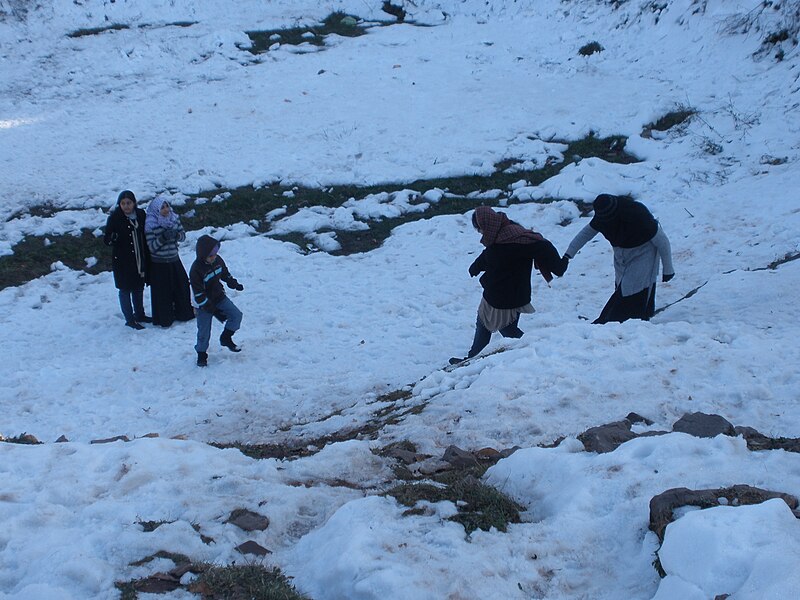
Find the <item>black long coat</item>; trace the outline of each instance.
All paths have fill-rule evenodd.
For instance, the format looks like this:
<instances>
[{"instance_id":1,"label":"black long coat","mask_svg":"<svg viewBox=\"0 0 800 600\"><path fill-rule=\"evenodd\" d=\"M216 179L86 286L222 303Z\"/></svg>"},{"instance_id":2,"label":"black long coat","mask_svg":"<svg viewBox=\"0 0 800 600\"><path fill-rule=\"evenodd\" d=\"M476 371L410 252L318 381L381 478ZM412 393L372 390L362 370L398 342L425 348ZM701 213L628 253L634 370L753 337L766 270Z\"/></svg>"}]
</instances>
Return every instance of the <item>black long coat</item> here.
<instances>
[{"instance_id":1,"label":"black long coat","mask_svg":"<svg viewBox=\"0 0 800 600\"><path fill-rule=\"evenodd\" d=\"M118 205L109 217L105 228L104 243L113 248L112 259L112 266L115 285L120 290L141 290L149 281L149 271L150 255L144 233L144 227L146 215L144 210L136 208L136 227ZM138 243L138 264L135 239Z\"/></svg>"},{"instance_id":2,"label":"black long coat","mask_svg":"<svg viewBox=\"0 0 800 600\"><path fill-rule=\"evenodd\" d=\"M493 244L487 247L470 266L469 271L472 276L484 272L479 281L484 289L483 296L492 307L500 309L508 309L522 307L531 301L531 274L534 266L549 281L552 277L551 272L562 277L568 265L559 255L552 243L545 239L530 243L511 243Z\"/></svg>"}]
</instances>

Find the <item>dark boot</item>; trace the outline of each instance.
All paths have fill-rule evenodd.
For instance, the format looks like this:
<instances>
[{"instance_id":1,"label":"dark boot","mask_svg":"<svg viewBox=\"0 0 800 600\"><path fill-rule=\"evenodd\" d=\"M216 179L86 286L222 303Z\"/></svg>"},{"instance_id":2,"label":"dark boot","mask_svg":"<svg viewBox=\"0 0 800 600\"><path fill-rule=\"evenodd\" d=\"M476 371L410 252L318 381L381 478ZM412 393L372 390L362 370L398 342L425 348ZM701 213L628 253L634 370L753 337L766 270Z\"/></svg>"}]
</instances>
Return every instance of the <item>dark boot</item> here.
<instances>
[{"instance_id":1,"label":"dark boot","mask_svg":"<svg viewBox=\"0 0 800 600\"><path fill-rule=\"evenodd\" d=\"M208 354L205 352L197 352L197 366L201 367L205 367L208 363L207 364Z\"/></svg>"},{"instance_id":2,"label":"dark boot","mask_svg":"<svg viewBox=\"0 0 800 600\"><path fill-rule=\"evenodd\" d=\"M141 324L135 321L128 321L130 322L126 322L126 326L136 330L141 330L146 329Z\"/></svg>"},{"instance_id":3,"label":"dark boot","mask_svg":"<svg viewBox=\"0 0 800 600\"><path fill-rule=\"evenodd\" d=\"M220 337L220 341L221 345L227 348L233 352L240 352L241 348L233 342L232 337L235 332L226 328Z\"/></svg>"}]
</instances>

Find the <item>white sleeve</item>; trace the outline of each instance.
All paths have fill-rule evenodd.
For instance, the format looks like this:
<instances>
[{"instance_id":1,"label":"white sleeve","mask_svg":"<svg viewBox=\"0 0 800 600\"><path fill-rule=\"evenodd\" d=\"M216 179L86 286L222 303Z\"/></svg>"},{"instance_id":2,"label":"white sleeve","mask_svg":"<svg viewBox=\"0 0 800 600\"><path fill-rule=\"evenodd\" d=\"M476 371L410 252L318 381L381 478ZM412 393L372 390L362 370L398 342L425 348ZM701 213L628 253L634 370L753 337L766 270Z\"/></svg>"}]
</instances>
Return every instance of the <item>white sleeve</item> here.
<instances>
[{"instance_id":1,"label":"white sleeve","mask_svg":"<svg viewBox=\"0 0 800 600\"><path fill-rule=\"evenodd\" d=\"M583 246L596 236L599 232L587 224L573 239L570 244L565 253L567 256L574 258Z\"/></svg>"},{"instance_id":2,"label":"white sleeve","mask_svg":"<svg viewBox=\"0 0 800 600\"><path fill-rule=\"evenodd\" d=\"M668 275L674 275L674 269L672 261L671 244L659 223L657 232L651 241L655 245L661 260L663 269L663 274Z\"/></svg>"}]
</instances>

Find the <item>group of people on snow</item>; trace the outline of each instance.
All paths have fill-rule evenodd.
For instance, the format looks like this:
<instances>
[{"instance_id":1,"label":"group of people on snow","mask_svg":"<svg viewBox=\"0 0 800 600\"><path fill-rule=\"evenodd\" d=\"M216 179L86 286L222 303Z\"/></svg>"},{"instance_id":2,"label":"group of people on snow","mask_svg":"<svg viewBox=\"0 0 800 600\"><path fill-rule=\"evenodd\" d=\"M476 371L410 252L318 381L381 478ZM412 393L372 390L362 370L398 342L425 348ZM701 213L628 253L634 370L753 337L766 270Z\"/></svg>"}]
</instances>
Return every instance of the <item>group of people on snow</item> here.
<instances>
[{"instance_id":1,"label":"group of people on snow","mask_svg":"<svg viewBox=\"0 0 800 600\"><path fill-rule=\"evenodd\" d=\"M473 343L466 356L450 358L450 364L454 365L477 355L489 342L494 331L509 339L522 337L519 320L521 314L534 312L531 302L531 275L534 267L547 282L564 275L570 262L583 246L600 233L612 245L615 276L614 291L594 323L621 322L631 318L648 320L654 315L656 284L660 266L664 283L674 277L670 242L661 226L646 206L626 196L599 194L593 202L594 214L590 222L577 233L561 257L552 243L540 234L509 219L506 214L486 206L477 207L472 215L472 225L479 234L484 250L469 267L470 277L480 276L483 293L477 315ZM187 238L178 216L164 198L156 197L149 205L146 212L138 208L133 192L126 190L119 194L117 205L107 220L104 242L113 247L113 275L126 325L139 331L146 322L168 328L174 321L197 320L197 366L206 366L213 317L225 324L219 342L233 352L241 351L231 338L241 325L242 313L226 294L222 283L238 291L245 289L230 273L223 259L218 255L220 242L209 235L200 236L196 245L196 258L187 275L179 256L178 245ZM152 318L145 315L143 300L144 286L150 284ZM195 302L190 300L190 288Z\"/></svg>"},{"instance_id":2,"label":"group of people on snow","mask_svg":"<svg viewBox=\"0 0 800 600\"><path fill-rule=\"evenodd\" d=\"M119 194L116 206L107 220L103 243L112 247L112 267L114 280L126 326L136 330L144 329L143 323L151 323L163 327L169 327L176 321L187 321L197 318L197 366L206 366L212 321L214 316L225 324L219 342L233 352L241 351L232 338L241 325L242 313L226 295L222 284L223 280L230 289L243 290L243 286L230 274L224 261L218 254L220 242L208 235L200 236L196 246L196 259L192 265L188 276L179 256L178 245L186 240L186 235L179 218L165 198L158 197L151 201L146 212L138 207L134 193L128 189ZM145 314L143 296L145 285L150 285L152 318ZM190 289L194 299L194 306L190 298Z\"/></svg>"}]
</instances>

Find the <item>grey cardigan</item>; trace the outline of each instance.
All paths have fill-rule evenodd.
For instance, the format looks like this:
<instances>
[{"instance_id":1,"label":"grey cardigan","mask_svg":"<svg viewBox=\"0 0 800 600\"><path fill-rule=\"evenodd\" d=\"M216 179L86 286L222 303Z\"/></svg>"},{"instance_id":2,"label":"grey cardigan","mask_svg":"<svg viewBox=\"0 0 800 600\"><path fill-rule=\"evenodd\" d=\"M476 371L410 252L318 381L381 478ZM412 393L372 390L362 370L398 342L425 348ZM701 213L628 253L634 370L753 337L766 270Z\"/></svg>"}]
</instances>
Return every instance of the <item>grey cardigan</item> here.
<instances>
[{"instance_id":1,"label":"grey cardigan","mask_svg":"<svg viewBox=\"0 0 800 600\"><path fill-rule=\"evenodd\" d=\"M178 244L186 240L185 232L179 220L178 220L175 227L177 234L175 238L171 240L164 239L164 235L168 229L164 227L158 226L149 231L146 231L146 239L150 252L152 262L159 263L167 263L179 260Z\"/></svg>"},{"instance_id":2,"label":"grey cardigan","mask_svg":"<svg viewBox=\"0 0 800 600\"><path fill-rule=\"evenodd\" d=\"M625 248L613 247L615 275L615 282L623 296L630 296L652 286L657 280L659 269L659 257L665 275L674 275L670 242L659 223L656 234L650 240L639 246L632 248ZM587 224L573 239L565 253L571 257L575 256L585 244L596 236L599 232Z\"/></svg>"}]
</instances>

